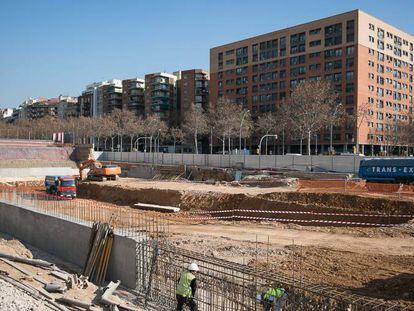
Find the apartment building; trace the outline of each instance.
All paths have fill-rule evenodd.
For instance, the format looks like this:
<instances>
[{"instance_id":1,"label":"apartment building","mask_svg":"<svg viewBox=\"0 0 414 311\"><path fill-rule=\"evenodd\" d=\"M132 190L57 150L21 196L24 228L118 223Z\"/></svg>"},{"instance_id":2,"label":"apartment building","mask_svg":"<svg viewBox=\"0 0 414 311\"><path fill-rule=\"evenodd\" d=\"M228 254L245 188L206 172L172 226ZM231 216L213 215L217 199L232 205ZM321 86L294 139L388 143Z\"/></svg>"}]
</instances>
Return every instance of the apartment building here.
<instances>
[{"instance_id":1,"label":"apartment building","mask_svg":"<svg viewBox=\"0 0 414 311\"><path fill-rule=\"evenodd\" d=\"M161 120L166 121L170 125L177 123L178 115L177 83L180 77L180 73L172 74L162 72L145 75L145 114L147 115L154 114L159 116Z\"/></svg>"},{"instance_id":2,"label":"apartment building","mask_svg":"<svg viewBox=\"0 0 414 311\"><path fill-rule=\"evenodd\" d=\"M42 118L48 116L57 116L58 114L57 110L59 102L59 98L49 98L49 99L41 97L41 98L34 100L29 103L22 106L22 112L20 116L21 119L37 119Z\"/></svg>"},{"instance_id":3,"label":"apartment building","mask_svg":"<svg viewBox=\"0 0 414 311\"><path fill-rule=\"evenodd\" d=\"M122 109L122 81L120 80L114 79L105 81L97 82L87 85L81 96L78 97L78 101L80 106L80 115L88 117L99 117L111 113L113 109L117 108Z\"/></svg>"},{"instance_id":4,"label":"apartment building","mask_svg":"<svg viewBox=\"0 0 414 311\"><path fill-rule=\"evenodd\" d=\"M60 118L65 119L79 116L80 111L77 97L67 96L59 96L59 100L57 108L57 113L59 117Z\"/></svg>"},{"instance_id":5,"label":"apartment building","mask_svg":"<svg viewBox=\"0 0 414 311\"><path fill-rule=\"evenodd\" d=\"M127 79L122 81L122 105L123 109L127 109L133 111L138 116L145 117L145 102L144 98L145 88L145 81L142 79L136 78Z\"/></svg>"},{"instance_id":6,"label":"apartment building","mask_svg":"<svg viewBox=\"0 0 414 311\"><path fill-rule=\"evenodd\" d=\"M193 104L198 107L207 108L209 99L208 94L209 72L203 69L192 69L190 70L181 71L180 79L177 85L179 97L178 96L179 108L180 113L179 116L181 122L184 120L186 112L188 112L190 108Z\"/></svg>"},{"instance_id":7,"label":"apartment building","mask_svg":"<svg viewBox=\"0 0 414 311\"><path fill-rule=\"evenodd\" d=\"M413 49L414 37L360 10L356 10L212 48L210 52L210 99L213 104L221 97L226 97L250 110L254 117L273 110L289 95L292 88L302 80L322 79L331 80L339 94L348 114L356 116L356 126L344 126L334 130L334 144L336 151L351 151L358 143L361 147L360 151L368 154L379 151L390 138L387 134L396 122L410 122L412 114L413 66ZM329 141L329 133L324 133L318 140L319 150L326 151ZM297 151L297 144L291 142L288 151Z\"/></svg>"}]
</instances>

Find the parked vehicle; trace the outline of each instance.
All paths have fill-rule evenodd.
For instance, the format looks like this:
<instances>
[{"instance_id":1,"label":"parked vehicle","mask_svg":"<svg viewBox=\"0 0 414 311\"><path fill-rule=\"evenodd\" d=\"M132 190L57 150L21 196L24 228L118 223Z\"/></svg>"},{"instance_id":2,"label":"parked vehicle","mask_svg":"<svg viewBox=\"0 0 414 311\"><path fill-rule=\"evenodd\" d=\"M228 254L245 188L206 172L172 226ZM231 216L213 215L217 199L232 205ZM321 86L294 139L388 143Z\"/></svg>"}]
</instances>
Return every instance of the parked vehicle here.
<instances>
[{"instance_id":1,"label":"parked vehicle","mask_svg":"<svg viewBox=\"0 0 414 311\"><path fill-rule=\"evenodd\" d=\"M75 178L70 176L46 176L45 179L45 183L46 193L55 195L63 197L67 197L74 198L77 196L77 191Z\"/></svg>"},{"instance_id":2,"label":"parked vehicle","mask_svg":"<svg viewBox=\"0 0 414 311\"><path fill-rule=\"evenodd\" d=\"M365 159L361 160L359 170L359 177L369 182L378 182L401 183L414 183L414 158L375 158L371 159Z\"/></svg>"}]
</instances>

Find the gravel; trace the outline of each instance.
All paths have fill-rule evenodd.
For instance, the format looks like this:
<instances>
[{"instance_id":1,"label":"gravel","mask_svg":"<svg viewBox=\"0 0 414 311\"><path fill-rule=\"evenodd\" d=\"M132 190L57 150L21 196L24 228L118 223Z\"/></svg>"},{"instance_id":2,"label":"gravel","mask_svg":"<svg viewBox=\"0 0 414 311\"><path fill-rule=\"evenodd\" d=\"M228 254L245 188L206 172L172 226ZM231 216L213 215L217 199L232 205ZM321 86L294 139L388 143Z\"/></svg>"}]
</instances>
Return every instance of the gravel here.
<instances>
[{"instance_id":1,"label":"gravel","mask_svg":"<svg viewBox=\"0 0 414 311\"><path fill-rule=\"evenodd\" d=\"M43 301L37 300L23 291L15 287L6 281L0 280L0 310L15 311L49 311L54 309L47 307Z\"/></svg>"}]
</instances>

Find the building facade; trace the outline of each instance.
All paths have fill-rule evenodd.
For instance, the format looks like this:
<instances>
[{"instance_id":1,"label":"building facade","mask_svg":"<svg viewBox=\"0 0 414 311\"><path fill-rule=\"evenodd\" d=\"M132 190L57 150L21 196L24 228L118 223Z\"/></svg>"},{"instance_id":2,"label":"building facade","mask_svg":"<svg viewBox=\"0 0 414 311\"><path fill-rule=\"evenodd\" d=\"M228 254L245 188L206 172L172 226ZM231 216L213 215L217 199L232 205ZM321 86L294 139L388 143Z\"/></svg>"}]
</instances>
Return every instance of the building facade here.
<instances>
[{"instance_id":1,"label":"building facade","mask_svg":"<svg viewBox=\"0 0 414 311\"><path fill-rule=\"evenodd\" d=\"M59 96L59 101L57 109L57 113L59 117L60 118L64 119L76 117L79 117L80 113L80 111L78 101L78 97L66 96Z\"/></svg>"},{"instance_id":2,"label":"building facade","mask_svg":"<svg viewBox=\"0 0 414 311\"><path fill-rule=\"evenodd\" d=\"M210 100L214 105L220 97L226 97L250 110L254 116L273 111L287 97L294 86L302 80L325 79L332 82L339 94L347 113L357 118L356 126L345 126L335 129L333 138L336 151L351 151L353 147L359 144L361 152L369 153L380 150L387 141L387 132L393 123L410 121L412 109L413 65L413 49L414 37L382 21L359 10L349 12L239 41L216 47L210 50ZM319 151L326 149L329 144L329 132L318 138Z\"/></svg>"},{"instance_id":3,"label":"building facade","mask_svg":"<svg viewBox=\"0 0 414 311\"><path fill-rule=\"evenodd\" d=\"M177 75L161 72L145 75L145 114L148 115L153 114L158 116L169 125L173 125L177 123L178 115L177 83L179 77L179 73L176 73Z\"/></svg>"},{"instance_id":4,"label":"building facade","mask_svg":"<svg viewBox=\"0 0 414 311\"><path fill-rule=\"evenodd\" d=\"M207 70L201 69L192 69L190 70L181 71L181 79L179 80L178 87L179 99L178 97L180 115L179 113L180 123L184 120L186 114L189 110L192 105L206 109L207 109L209 102L208 92L209 74Z\"/></svg>"},{"instance_id":5,"label":"building facade","mask_svg":"<svg viewBox=\"0 0 414 311\"><path fill-rule=\"evenodd\" d=\"M133 78L131 79L127 79L122 81L122 105L123 109L127 109L133 111L137 116L144 117L145 115L145 102L144 98L145 88L145 80L137 78Z\"/></svg>"},{"instance_id":6,"label":"building facade","mask_svg":"<svg viewBox=\"0 0 414 311\"><path fill-rule=\"evenodd\" d=\"M111 113L113 109L117 108L122 109L122 81L120 80L114 79L105 81L97 82L87 85L81 96L78 97L78 101L80 106L80 115L87 117L100 117L107 114Z\"/></svg>"}]
</instances>

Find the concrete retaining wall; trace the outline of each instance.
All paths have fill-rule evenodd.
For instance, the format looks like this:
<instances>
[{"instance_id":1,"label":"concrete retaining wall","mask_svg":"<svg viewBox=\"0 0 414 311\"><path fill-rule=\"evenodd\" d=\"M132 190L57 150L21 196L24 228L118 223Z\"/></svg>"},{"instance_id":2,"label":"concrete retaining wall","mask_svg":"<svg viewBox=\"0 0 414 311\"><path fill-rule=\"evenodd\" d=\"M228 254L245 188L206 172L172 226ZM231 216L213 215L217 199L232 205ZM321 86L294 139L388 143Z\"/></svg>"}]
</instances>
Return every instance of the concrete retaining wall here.
<instances>
[{"instance_id":1,"label":"concrete retaining wall","mask_svg":"<svg viewBox=\"0 0 414 311\"><path fill-rule=\"evenodd\" d=\"M291 169L303 171L310 171L311 167L315 171L329 171L345 173L357 173L359 169L359 164L362 159L368 157L352 156L324 156L320 155L316 156L274 155L239 155L197 154L150 153L136 152L95 152L95 158L101 161L112 161L136 163L150 163L166 165L190 165L210 167L238 167L242 166L249 169Z\"/></svg>"},{"instance_id":2,"label":"concrete retaining wall","mask_svg":"<svg viewBox=\"0 0 414 311\"><path fill-rule=\"evenodd\" d=\"M42 250L54 255L63 260L82 268L86 260L88 245L90 234L90 227L84 225L12 205L0 203L0 231L8 234L17 238ZM120 280L123 285L134 289L136 285L136 241L116 234L110 258L107 280Z\"/></svg>"},{"instance_id":3,"label":"concrete retaining wall","mask_svg":"<svg viewBox=\"0 0 414 311\"><path fill-rule=\"evenodd\" d=\"M40 167L36 168L0 168L0 178L9 177L43 177L47 175L75 175L79 174L79 170L68 167Z\"/></svg>"}]
</instances>

